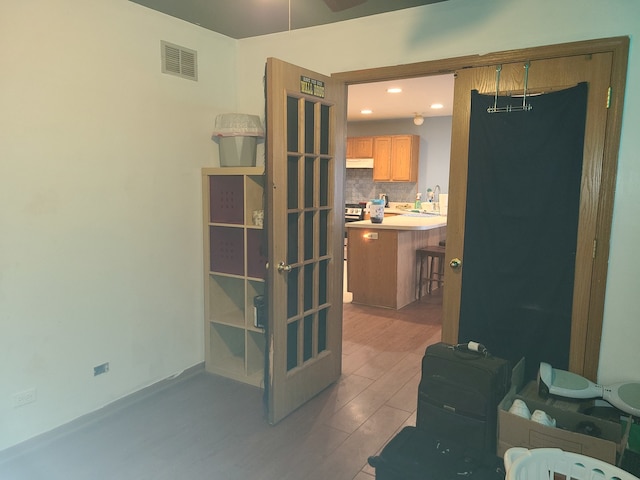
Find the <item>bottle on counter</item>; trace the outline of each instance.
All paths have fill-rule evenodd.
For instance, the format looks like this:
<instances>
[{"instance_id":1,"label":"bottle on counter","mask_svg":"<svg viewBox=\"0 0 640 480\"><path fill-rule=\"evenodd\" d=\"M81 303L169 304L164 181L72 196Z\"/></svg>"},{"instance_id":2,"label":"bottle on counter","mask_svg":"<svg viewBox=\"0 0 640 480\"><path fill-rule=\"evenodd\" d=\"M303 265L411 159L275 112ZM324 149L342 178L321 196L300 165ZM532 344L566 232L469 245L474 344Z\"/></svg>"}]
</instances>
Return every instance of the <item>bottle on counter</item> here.
<instances>
[{"instance_id":1,"label":"bottle on counter","mask_svg":"<svg viewBox=\"0 0 640 480\"><path fill-rule=\"evenodd\" d=\"M427 191L427 200L429 203L433 203L435 195L433 190L430 188L428 188Z\"/></svg>"},{"instance_id":2,"label":"bottle on counter","mask_svg":"<svg viewBox=\"0 0 640 480\"><path fill-rule=\"evenodd\" d=\"M371 203L370 208L370 218L372 223L382 223L384 216L385 199L374 199L369 203Z\"/></svg>"},{"instance_id":3,"label":"bottle on counter","mask_svg":"<svg viewBox=\"0 0 640 480\"><path fill-rule=\"evenodd\" d=\"M421 194L419 191L416 195L416 199L414 205L414 209L418 210L422 210Z\"/></svg>"}]
</instances>

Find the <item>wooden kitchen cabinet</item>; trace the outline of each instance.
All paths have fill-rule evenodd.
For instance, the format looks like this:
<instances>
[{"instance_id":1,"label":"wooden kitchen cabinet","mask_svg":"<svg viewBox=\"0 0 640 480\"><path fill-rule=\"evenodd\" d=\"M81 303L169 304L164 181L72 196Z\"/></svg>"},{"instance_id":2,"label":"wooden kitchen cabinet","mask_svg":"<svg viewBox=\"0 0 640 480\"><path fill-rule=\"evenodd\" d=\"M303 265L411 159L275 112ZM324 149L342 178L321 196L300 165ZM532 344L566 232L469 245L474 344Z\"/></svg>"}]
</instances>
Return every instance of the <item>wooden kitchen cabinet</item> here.
<instances>
[{"instance_id":1,"label":"wooden kitchen cabinet","mask_svg":"<svg viewBox=\"0 0 640 480\"><path fill-rule=\"evenodd\" d=\"M390 181L391 177L391 136L379 136L374 138L374 156L373 181Z\"/></svg>"},{"instance_id":2,"label":"wooden kitchen cabinet","mask_svg":"<svg viewBox=\"0 0 640 480\"><path fill-rule=\"evenodd\" d=\"M346 158L373 158L373 149L374 137L351 137L347 138L347 149Z\"/></svg>"},{"instance_id":3,"label":"wooden kitchen cabinet","mask_svg":"<svg viewBox=\"0 0 640 480\"><path fill-rule=\"evenodd\" d=\"M378 136L374 137L373 159L374 158L373 180L381 182L416 182L418 175L419 143L419 135L392 135L390 136Z\"/></svg>"}]
</instances>

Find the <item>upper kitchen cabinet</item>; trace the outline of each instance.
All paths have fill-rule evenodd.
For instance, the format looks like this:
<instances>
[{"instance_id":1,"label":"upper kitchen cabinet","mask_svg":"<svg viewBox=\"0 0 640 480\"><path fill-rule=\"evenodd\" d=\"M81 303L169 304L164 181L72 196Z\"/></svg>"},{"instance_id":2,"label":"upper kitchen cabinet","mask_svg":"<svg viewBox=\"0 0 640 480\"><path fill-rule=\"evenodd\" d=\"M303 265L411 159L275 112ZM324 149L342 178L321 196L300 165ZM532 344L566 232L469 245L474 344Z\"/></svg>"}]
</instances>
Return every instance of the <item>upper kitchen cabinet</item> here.
<instances>
[{"instance_id":1,"label":"upper kitchen cabinet","mask_svg":"<svg viewBox=\"0 0 640 480\"><path fill-rule=\"evenodd\" d=\"M381 182L417 182L418 172L419 146L419 135L393 135L391 136L378 136L374 137L374 148L373 155L374 161L373 180Z\"/></svg>"},{"instance_id":2,"label":"upper kitchen cabinet","mask_svg":"<svg viewBox=\"0 0 640 480\"><path fill-rule=\"evenodd\" d=\"M347 138L347 147L346 158L352 159L363 158L373 158L373 149L374 137L368 136L370 137L351 137Z\"/></svg>"}]
</instances>

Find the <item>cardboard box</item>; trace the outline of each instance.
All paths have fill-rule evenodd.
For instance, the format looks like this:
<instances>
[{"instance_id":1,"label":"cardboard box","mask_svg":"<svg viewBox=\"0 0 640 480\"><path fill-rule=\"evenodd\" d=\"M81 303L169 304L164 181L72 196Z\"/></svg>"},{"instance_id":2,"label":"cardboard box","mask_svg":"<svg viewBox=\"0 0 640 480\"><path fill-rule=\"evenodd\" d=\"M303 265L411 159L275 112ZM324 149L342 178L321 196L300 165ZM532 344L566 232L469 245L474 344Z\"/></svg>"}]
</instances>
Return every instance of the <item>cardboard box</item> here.
<instances>
[{"instance_id":1,"label":"cardboard box","mask_svg":"<svg viewBox=\"0 0 640 480\"><path fill-rule=\"evenodd\" d=\"M546 409L549 406L565 410L577 412L583 412L594 403L592 400L587 401L578 399L563 398L551 396L544 398L538 394L538 385L536 381L531 381L525 385L525 386L518 394L521 398L525 397L536 401L536 403L544 404Z\"/></svg>"},{"instance_id":2,"label":"cardboard box","mask_svg":"<svg viewBox=\"0 0 640 480\"><path fill-rule=\"evenodd\" d=\"M498 407L498 434L497 453L501 458L508 448L515 447L536 448L551 447L592 457L615 465L617 452L620 451L623 433L620 423L614 422L583 414L574 402L548 402L537 395L537 389L530 385L521 391L522 376L514 375L511 388ZM548 427L507 412L517 397L525 402L532 413L538 408L557 420L557 427ZM580 433L574 431L581 422L590 422L602 432L599 438Z\"/></svg>"}]
</instances>

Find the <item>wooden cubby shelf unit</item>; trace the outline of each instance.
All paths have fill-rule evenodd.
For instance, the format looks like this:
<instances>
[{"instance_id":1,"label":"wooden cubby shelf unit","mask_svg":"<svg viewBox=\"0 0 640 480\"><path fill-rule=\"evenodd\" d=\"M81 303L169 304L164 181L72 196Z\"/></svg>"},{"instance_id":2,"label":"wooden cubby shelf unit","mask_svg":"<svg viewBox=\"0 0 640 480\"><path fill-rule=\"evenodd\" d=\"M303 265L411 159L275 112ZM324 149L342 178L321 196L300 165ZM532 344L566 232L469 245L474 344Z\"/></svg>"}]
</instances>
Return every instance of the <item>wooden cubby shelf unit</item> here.
<instances>
[{"instance_id":1,"label":"wooden cubby shelf unit","mask_svg":"<svg viewBox=\"0 0 640 480\"><path fill-rule=\"evenodd\" d=\"M229 167L225 168L206 168L202 170L204 231L205 331L205 363L207 371L263 388L265 345L264 329L255 326L254 297L265 294L266 260L262 248L264 230L261 225L254 224L254 211L263 210L264 172L263 167Z\"/></svg>"}]
</instances>

